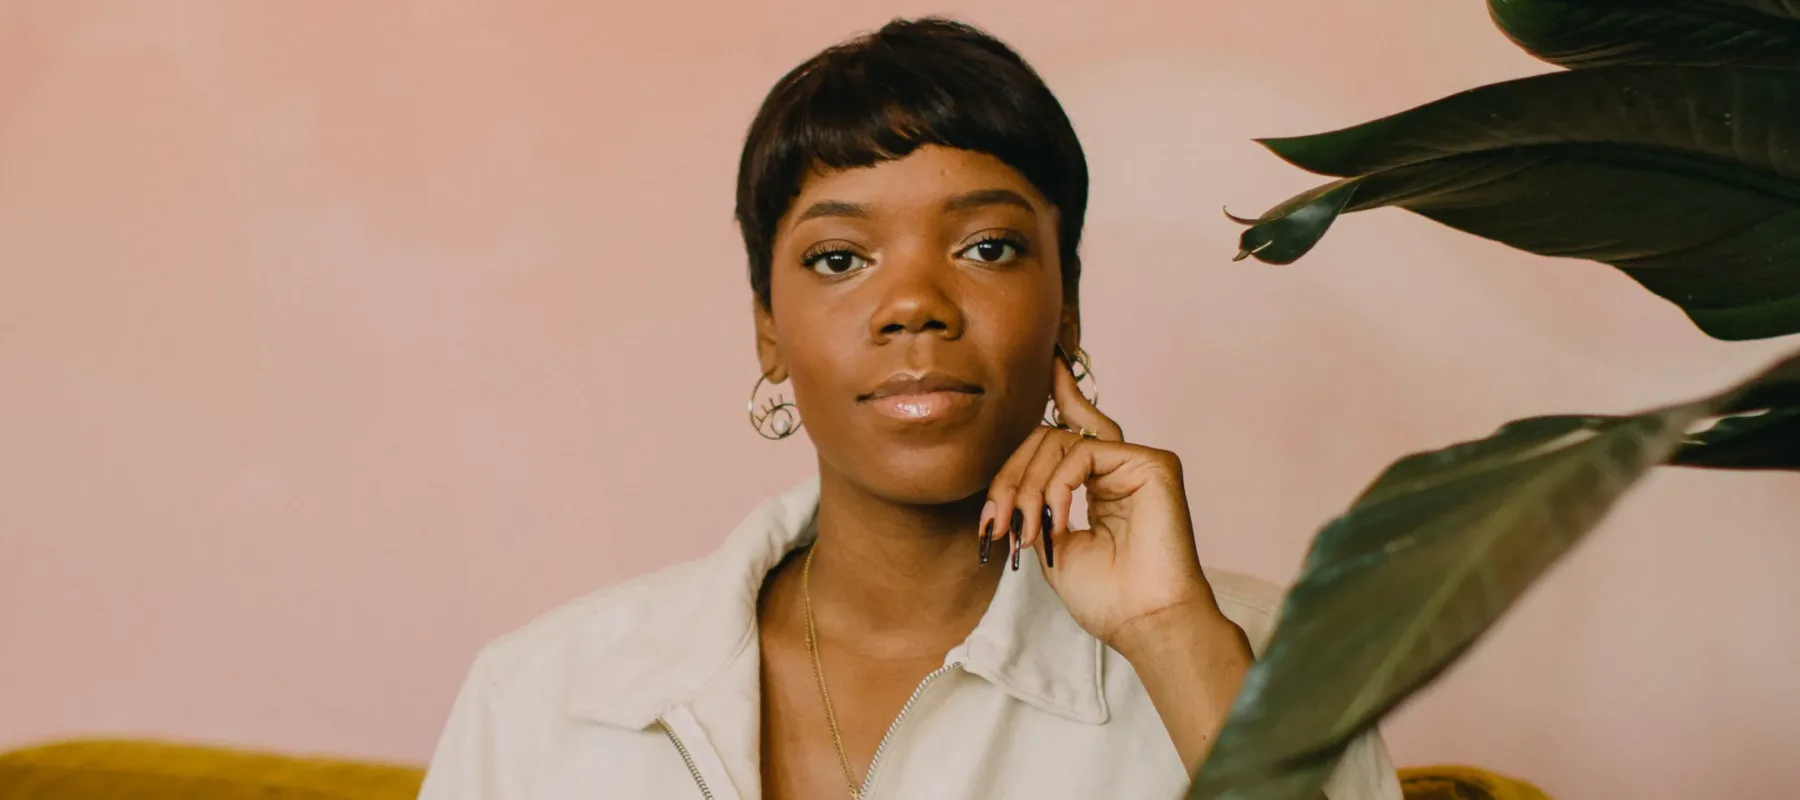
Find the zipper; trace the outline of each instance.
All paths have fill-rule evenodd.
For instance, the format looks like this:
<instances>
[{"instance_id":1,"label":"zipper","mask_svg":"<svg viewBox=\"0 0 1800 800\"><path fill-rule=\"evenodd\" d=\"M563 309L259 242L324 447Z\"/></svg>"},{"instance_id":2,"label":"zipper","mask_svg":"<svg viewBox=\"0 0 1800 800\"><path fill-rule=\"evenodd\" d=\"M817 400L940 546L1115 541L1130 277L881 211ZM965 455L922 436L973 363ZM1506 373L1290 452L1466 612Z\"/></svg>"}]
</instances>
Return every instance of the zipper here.
<instances>
[{"instance_id":1,"label":"zipper","mask_svg":"<svg viewBox=\"0 0 1800 800\"><path fill-rule=\"evenodd\" d=\"M884 734L872 758L857 796L858 800L869 800L870 792L877 774L877 770L887 749L906 716L933 681L948 671L962 667L962 662L952 662L941 667L926 676L912 693Z\"/></svg>"},{"instance_id":2,"label":"zipper","mask_svg":"<svg viewBox=\"0 0 1800 800\"><path fill-rule=\"evenodd\" d=\"M658 721L676 748L691 774L705 800L714 800L714 796L696 765L690 752L665 718Z\"/></svg>"}]
</instances>

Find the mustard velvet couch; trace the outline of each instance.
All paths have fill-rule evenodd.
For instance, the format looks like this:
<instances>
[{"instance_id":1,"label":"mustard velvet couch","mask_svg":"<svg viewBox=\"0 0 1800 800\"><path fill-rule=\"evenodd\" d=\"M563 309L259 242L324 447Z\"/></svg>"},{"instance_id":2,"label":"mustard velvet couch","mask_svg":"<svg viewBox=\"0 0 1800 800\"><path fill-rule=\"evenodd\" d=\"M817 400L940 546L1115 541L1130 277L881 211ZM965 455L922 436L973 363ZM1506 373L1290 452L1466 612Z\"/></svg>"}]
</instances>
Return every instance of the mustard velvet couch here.
<instances>
[{"instance_id":1,"label":"mustard velvet couch","mask_svg":"<svg viewBox=\"0 0 1800 800\"><path fill-rule=\"evenodd\" d=\"M231 748L133 740L81 740L54 743L0 753L0 800L318 800L411 800L417 796L423 772L419 767L328 758L299 757ZM1401 770L1406 800L1550 800L1545 794L1527 783L1475 768L1444 766Z\"/></svg>"}]
</instances>

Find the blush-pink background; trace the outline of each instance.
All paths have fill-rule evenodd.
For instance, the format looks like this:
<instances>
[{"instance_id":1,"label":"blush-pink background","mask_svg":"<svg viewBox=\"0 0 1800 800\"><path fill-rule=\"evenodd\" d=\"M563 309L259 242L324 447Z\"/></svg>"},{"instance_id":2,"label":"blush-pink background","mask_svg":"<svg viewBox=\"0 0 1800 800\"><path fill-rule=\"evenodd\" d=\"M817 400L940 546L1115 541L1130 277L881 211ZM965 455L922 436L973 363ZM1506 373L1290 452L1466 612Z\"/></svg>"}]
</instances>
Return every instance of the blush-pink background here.
<instances>
[{"instance_id":1,"label":"blush-pink background","mask_svg":"<svg viewBox=\"0 0 1800 800\"><path fill-rule=\"evenodd\" d=\"M758 439L742 413L755 373L743 257L730 220L735 153L755 103L781 72L818 48L896 15L948 10L994 30L1037 64L1076 120L1095 174L1086 253L1085 328L1107 407L1137 439L1182 453L1207 562L1287 580L1313 531L1394 456L1483 434L1505 419L1547 412L1620 411L1708 391L1751 371L1796 341L1726 344L1704 339L1675 310L1602 265L1534 258L1389 210L1346 218L1310 257L1285 269L1231 261L1237 229L1218 210L1253 214L1314 182L1249 140L1340 127L1479 84L1547 69L1511 48L1472 0L1221 2L669 2L31 1L0 5L0 747L77 733L141 734L414 761L426 758L471 653L483 641L583 591L709 550L753 503L811 469L808 444ZM1800 482L1793 477L1664 472L1646 484L1463 665L1385 727L1401 763L1470 762L1531 777L1560 798L1765 797L1800 778L1800 631L1791 614L1800 606Z\"/></svg>"}]
</instances>

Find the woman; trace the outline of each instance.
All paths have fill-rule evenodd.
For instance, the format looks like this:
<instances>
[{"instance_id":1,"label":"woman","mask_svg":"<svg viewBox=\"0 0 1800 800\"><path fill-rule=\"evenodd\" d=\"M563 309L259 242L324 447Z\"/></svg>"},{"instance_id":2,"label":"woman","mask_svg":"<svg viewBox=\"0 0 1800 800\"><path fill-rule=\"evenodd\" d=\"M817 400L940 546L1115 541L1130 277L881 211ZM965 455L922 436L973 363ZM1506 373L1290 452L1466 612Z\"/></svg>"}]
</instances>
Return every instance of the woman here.
<instances>
[{"instance_id":1,"label":"woman","mask_svg":"<svg viewBox=\"0 0 1800 800\"><path fill-rule=\"evenodd\" d=\"M1177 798L1205 755L1252 658L1249 641L1266 637L1279 594L1255 579L1201 572L1176 456L1132 442L1083 395L1066 354L1079 354L1078 250L1088 185L1084 156L1068 118L1035 73L1006 46L969 26L927 18L897 22L815 56L775 85L750 128L739 169L737 213L749 258L762 386L791 386L793 401L753 405L752 420L767 437L786 438L804 424L818 452L818 475L756 509L712 556L613 587L556 611L482 651L457 701L422 792L427 800L591 798ZM1326 788L1331 800L1399 798L1399 788L1378 739L1353 745ZM1091 531L1070 520L1072 492L1085 486ZM1042 422L1047 395L1067 427Z\"/></svg>"}]
</instances>

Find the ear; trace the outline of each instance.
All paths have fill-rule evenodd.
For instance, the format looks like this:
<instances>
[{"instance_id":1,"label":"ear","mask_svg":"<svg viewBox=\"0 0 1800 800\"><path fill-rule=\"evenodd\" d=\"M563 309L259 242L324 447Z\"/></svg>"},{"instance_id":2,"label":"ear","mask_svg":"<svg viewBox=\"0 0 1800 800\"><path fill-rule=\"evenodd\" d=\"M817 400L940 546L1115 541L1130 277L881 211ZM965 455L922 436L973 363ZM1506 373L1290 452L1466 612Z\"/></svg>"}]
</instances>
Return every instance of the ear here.
<instances>
[{"instance_id":1,"label":"ear","mask_svg":"<svg viewBox=\"0 0 1800 800\"><path fill-rule=\"evenodd\" d=\"M1078 302L1071 298L1064 305L1058 330L1057 341L1067 353L1074 354L1079 348L1081 339L1080 334L1080 315Z\"/></svg>"},{"instance_id":2,"label":"ear","mask_svg":"<svg viewBox=\"0 0 1800 800\"><path fill-rule=\"evenodd\" d=\"M759 299L752 298L757 356L761 373L769 383L781 383L787 379L785 364L781 356L777 334L771 312Z\"/></svg>"}]
</instances>

